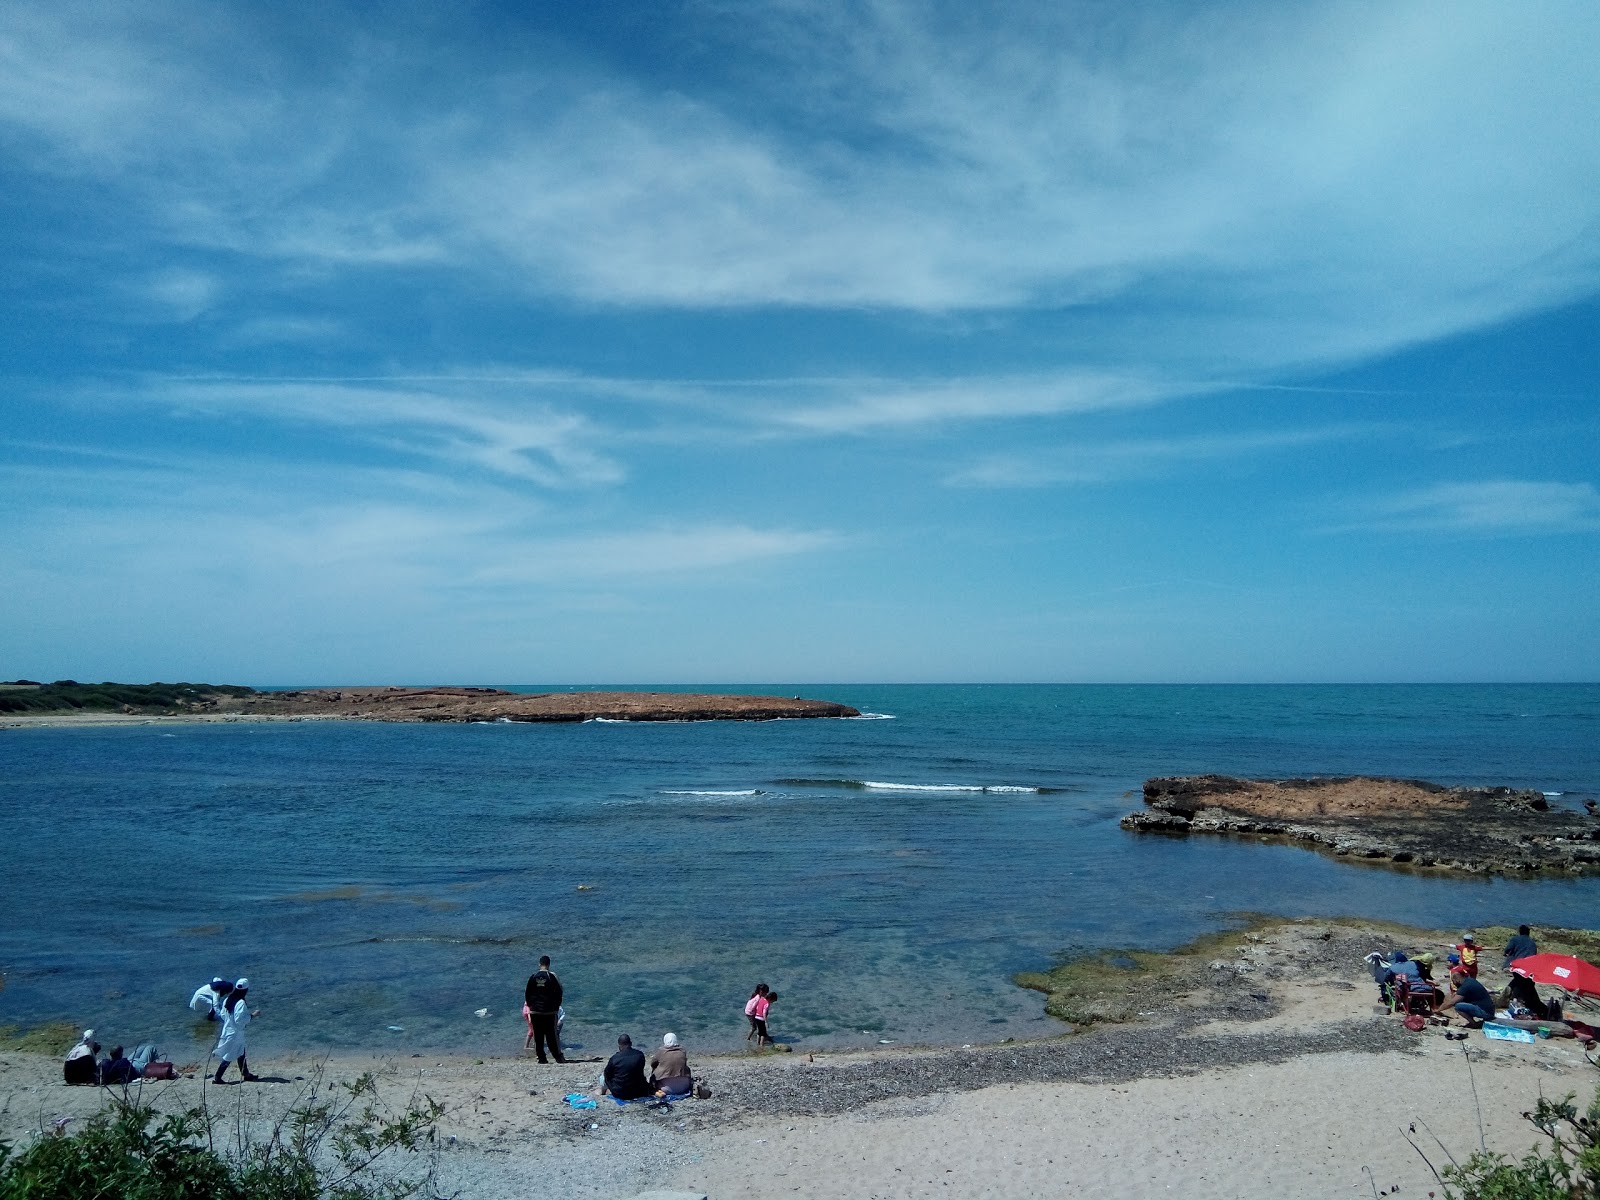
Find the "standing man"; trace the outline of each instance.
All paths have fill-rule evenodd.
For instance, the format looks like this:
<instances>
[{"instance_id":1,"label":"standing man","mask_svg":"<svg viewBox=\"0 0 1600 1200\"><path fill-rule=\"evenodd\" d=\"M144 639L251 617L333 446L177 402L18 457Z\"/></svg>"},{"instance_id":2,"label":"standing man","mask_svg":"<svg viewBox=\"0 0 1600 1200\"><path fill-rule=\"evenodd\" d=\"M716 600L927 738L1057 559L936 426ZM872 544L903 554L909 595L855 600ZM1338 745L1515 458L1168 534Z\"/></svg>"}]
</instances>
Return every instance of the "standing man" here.
<instances>
[{"instance_id":1,"label":"standing man","mask_svg":"<svg viewBox=\"0 0 1600 1200\"><path fill-rule=\"evenodd\" d=\"M1538 951L1536 942L1528 925L1524 924L1519 926L1517 933L1510 938L1504 949L1504 968L1508 971L1512 962L1521 958L1536 955Z\"/></svg>"},{"instance_id":2,"label":"standing man","mask_svg":"<svg viewBox=\"0 0 1600 1200\"><path fill-rule=\"evenodd\" d=\"M550 959L547 955L539 957L539 970L528 979L525 994L525 1003L528 1010L531 1033L539 1063L547 1063L546 1047L557 1064L566 1062L561 1050L558 1017L562 1006L563 990L560 981L550 969Z\"/></svg>"}]
</instances>

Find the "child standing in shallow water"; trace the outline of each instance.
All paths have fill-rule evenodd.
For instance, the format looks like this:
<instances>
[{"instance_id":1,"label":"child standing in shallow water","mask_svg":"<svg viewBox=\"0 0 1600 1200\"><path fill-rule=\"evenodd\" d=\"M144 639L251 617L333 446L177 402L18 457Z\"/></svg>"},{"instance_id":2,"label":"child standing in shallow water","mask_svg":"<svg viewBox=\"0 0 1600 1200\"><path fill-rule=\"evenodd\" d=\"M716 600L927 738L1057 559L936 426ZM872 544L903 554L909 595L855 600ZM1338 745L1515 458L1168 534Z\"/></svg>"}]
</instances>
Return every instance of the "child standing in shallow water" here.
<instances>
[{"instance_id":1,"label":"child standing in shallow water","mask_svg":"<svg viewBox=\"0 0 1600 1200\"><path fill-rule=\"evenodd\" d=\"M750 1024L750 1030L747 1034L747 1041L755 1038L757 1047L772 1043L765 1023L770 1004L770 986L764 982L757 985L745 1007L745 1013Z\"/></svg>"}]
</instances>

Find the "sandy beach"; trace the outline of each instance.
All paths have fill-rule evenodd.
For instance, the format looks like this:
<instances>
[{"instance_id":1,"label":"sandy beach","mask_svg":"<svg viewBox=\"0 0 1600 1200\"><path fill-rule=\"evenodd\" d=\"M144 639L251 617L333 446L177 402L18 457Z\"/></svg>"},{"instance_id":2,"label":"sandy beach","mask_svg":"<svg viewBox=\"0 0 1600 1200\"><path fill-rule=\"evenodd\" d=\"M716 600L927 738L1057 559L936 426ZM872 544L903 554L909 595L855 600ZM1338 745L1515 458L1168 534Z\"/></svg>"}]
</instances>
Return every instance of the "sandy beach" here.
<instances>
[{"instance_id":1,"label":"sandy beach","mask_svg":"<svg viewBox=\"0 0 1600 1200\"><path fill-rule=\"evenodd\" d=\"M814 1195L848 1197L1172 1195L1254 1197L1371 1195L1374 1189L1419 1196L1440 1188L1406 1134L1440 1167L1477 1149L1481 1132L1490 1147L1515 1154L1538 1138L1520 1115L1539 1095L1591 1097L1600 1076L1572 1039L1521 1043L1446 1040L1442 1027L1412 1034L1381 1010L1355 947L1372 938L1358 929L1303 923L1241 940L1231 953L1206 965L1220 985L1178 997L1143 1021L1041 1042L844 1054L690 1055L714 1095L663 1110L636 1106L572 1110L561 1101L571 1091L595 1091L599 1060L542 1066L516 1055L480 1060L437 1056L264 1058L253 1066L276 1082L215 1088L195 1077L146 1086L144 1095L164 1111L206 1100L215 1113L260 1127L300 1100L318 1077L337 1082L374 1070L386 1101L398 1106L416 1090L442 1101L440 1194L496 1200L519 1196L620 1198L659 1188L717 1197ZM0 1136L22 1139L57 1117L90 1114L103 1102L98 1091L63 1087L55 1058L11 1051L0 1055Z\"/></svg>"}]
</instances>

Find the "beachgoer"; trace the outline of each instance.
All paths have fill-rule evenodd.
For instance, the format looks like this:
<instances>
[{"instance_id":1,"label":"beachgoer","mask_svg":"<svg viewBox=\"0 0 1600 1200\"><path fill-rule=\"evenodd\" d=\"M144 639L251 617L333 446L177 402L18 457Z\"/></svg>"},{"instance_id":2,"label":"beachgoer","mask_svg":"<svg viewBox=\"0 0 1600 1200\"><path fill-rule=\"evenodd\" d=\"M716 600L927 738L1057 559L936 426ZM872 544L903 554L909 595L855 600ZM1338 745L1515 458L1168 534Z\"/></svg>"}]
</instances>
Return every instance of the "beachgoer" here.
<instances>
[{"instance_id":1,"label":"beachgoer","mask_svg":"<svg viewBox=\"0 0 1600 1200\"><path fill-rule=\"evenodd\" d=\"M1508 970L1515 960L1536 955L1538 951L1536 941L1531 935L1530 927L1524 923L1518 927L1518 932L1509 939L1503 951L1504 957L1504 968Z\"/></svg>"},{"instance_id":2,"label":"beachgoer","mask_svg":"<svg viewBox=\"0 0 1600 1200\"><path fill-rule=\"evenodd\" d=\"M757 1047L771 1042L766 1023L766 1018L771 1002L769 985L763 982L757 985L747 1003L744 1010L750 1025L746 1040L755 1038Z\"/></svg>"},{"instance_id":3,"label":"beachgoer","mask_svg":"<svg viewBox=\"0 0 1600 1200\"><path fill-rule=\"evenodd\" d=\"M195 991L189 1003L190 1009L204 1014L206 1020L213 1021L220 1019L217 1011L234 988L234 983L217 976L210 983L203 985Z\"/></svg>"},{"instance_id":4,"label":"beachgoer","mask_svg":"<svg viewBox=\"0 0 1600 1200\"><path fill-rule=\"evenodd\" d=\"M1525 1011L1527 1019L1544 1020L1550 1017L1546 1004L1539 996L1534 982L1526 976L1516 973L1512 973L1507 987L1502 994L1503 1002L1513 1015L1520 1018L1523 1014L1518 1012L1519 1008Z\"/></svg>"},{"instance_id":5,"label":"beachgoer","mask_svg":"<svg viewBox=\"0 0 1600 1200\"><path fill-rule=\"evenodd\" d=\"M1451 976L1452 991L1446 996L1440 1006L1440 1012L1453 1008L1464 1018L1469 1028L1478 1028L1485 1020L1492 1020L1495 1015L1494 1000L1488 990L1462 967L1453 972Z\"/></svg>"},{"instance_id":6,"label":"beachgoer","mask_svg":"<svg viewBox=\"0 0 1600 1200\"><path fill-rule=\"evenodd\" d=\"M610 1095L619 1100L631 1100L645 1098L654 1094L654 1089L645 1077L645 1054L633 1048L630 1036L625 1034L618 1037L618 1050L608 1061L604 1069L601 1090L602 1095Z\"/></svg>"},{"instance_id":7,"label":"beachgoer","mask_svg":"<svg viewBox=\"0 0 1600 1200\"><path fill-rule=\"evenodd\" d=\"M124 1047L119 1045L113 1047L108 1057L99 1065L99 1082L103 1085L126 1085L139 1077L139 1071L129 1059L124 1056Z\"/></svg>"},{"instance_id":8,"label":"beachgoer","mask_svg":"<svg viewBox=\"0 0 1600 1200\"><path fill-rule=\"evenodd\" d=\"M547 1048L556 1063L566 1063L560 1044L559 1018L562 1006L563 990L559 979L550 969L550 957L546 955L539 958L539 970L528 979L525 991L525 1009L528 1013L529 1039L534 1043L538 1061L543 1064L549 1061L546 1056Z\"/></svg>"},{"instance_id":9,"label":"beachgoer","mask_svg":"<svg viewBox=\"0 0 1600 1200\"><path fill-rule=\"evenodd\" d=\"M1423 980L1432 983L1433 979L1433 971L1436 961L1435 955L1430 952L1422 952L1413 960L1417 966L1418 972Z\"/></svg>"},{"instance_id":10,"label":"beachgoer","mask_svg":"<svg viewBox=\"0 0 1600 1200\"><path fill-rule=\"evenodd\" d=\"M662 1046L648 1057L647 1073L658 1094L664 1097L686 1096L692 1094L694 1083L688 1064L686 1053L682 1048L676 1033L668 1032L663 1036Z\"/></svg>"},{"instance_id":11,"label":"beachgoer","mask_svg":"<svg viewBox=\"0 0 1600 1200\"><path fill-rule=\"evenodd\" d=\"M241 978L235 984L230 994L222 1004L219 1019L223 1022L220 1037L214 1054L220 1060L212 1082L220 1085L224 1082L223 1075L230 1062L237 1061L243 1081L256 1081L259 1077L250 1072L247 1061L244 1027L259 1014L259 1010L252 1011L248 1005L247 996L249 980Z\"/></svg>"},{"instance_id":12,"label":"beachgoer","mask_svg":"<svg viewBox=\"0 0 1600 1200\"><path fill-rule=\"evenodd\" d=\"M1460 968L1470 976L1476 979L1478 972L1478 957L1480 950L1473 933L1468 932L1462 934L1462 942L1454 944L1449 944L1459 957Z\"/></svg>"},{"instance_id":13,"label":"beachgoer","mask_svg":"<svg viewBox=\"0 0 1600 1200\"><path fill-rule=\"evenodd\" d=\"M95 1056L101 1047L94 1039L94 1030L87 1029L78 1043L70 1050L64 1063L64 1082L69 1085L96 1084L98 1077L98 1069Z\"/></svg>"}]
</instances>

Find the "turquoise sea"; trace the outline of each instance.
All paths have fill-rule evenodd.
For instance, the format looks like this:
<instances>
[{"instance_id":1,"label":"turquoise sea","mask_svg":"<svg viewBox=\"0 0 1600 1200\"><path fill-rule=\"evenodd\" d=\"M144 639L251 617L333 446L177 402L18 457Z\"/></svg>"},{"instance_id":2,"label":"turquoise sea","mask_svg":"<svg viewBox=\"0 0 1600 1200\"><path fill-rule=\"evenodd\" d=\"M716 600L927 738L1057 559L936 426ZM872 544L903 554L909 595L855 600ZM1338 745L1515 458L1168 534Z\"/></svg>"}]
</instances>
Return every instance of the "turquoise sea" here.
<instances>
[{"instance_id":1,"label":"turquoise sea","mask_svg":"<svg viewBox=\"0 0 1600 1200\"><path fill-rule=\"evenodd\" d=\"M1527 686L695 686L694 691L751 691L846 701L873 717L760 723L406 725L321 722L0 731L0 1025L66 1019L124 1043L153 1039L176 1048L201 1035L184 1006L191 990L214 973L249 976L264 1019L251 1028L256 1062L283 1047L499 1052L521 1047L520 990L539 953L550 953L567 989L567 1041L598 1054L621 1032L653 1039L670 1027L701 1049L740 1044L743 1000L762 979L779 991L773 1031L799 1048L912 1042L965 1043L1058 1031L1012 974L1086 947L1176 945L1243 912L1371 915L1453 928L1492 923L1595 924L1600 880L1450 880L1360 866L1285 846L1133 836L1117 828L1147 776L1211 771L1264 776L1365 773L1544 789L1566 806L1600 794L1600 685Z\"/></svg>"}]
</instances>

